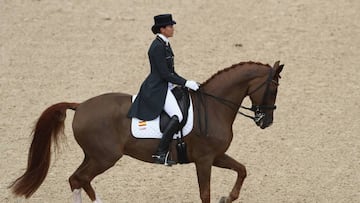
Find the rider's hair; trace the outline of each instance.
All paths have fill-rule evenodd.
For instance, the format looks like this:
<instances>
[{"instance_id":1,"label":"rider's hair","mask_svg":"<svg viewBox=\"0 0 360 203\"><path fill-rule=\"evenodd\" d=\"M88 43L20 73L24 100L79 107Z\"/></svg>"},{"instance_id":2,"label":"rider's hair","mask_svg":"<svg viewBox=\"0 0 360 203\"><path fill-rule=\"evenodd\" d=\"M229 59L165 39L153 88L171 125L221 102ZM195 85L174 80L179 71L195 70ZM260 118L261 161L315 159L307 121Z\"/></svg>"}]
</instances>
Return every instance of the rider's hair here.
<instances>
[{"instance_id":1,"label":"rider's hair","mask_svg":"<svg viewBox=\"0 0 360 203\"><path fill-rule=\"evenodd\" d=\"M158 27L156 26L152 28L152 32L155 34L161 33L160 32L160 28L164 28L167 26L162 26Z\"/></svg>"}]
</instances>

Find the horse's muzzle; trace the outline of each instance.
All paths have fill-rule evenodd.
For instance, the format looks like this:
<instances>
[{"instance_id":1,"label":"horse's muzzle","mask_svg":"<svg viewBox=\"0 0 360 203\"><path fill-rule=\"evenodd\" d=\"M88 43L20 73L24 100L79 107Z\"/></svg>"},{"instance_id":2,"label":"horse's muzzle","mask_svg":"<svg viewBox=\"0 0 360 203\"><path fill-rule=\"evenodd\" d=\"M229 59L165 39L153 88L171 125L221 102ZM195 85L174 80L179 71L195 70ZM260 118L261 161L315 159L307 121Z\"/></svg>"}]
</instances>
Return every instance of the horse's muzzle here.
<instances>
[{"instance_id":1,"label":"horse's muzzle","mask_svg":"<svg viewBox=\"0 0 360 203\"><path fill-rule=\"evenodd\" d=\"M273 121L273 119L272 118L268 118L265 113L258 113L257 115L256 113L254 120L257 126L258 126L262 129L264 129L272 125Z\"/></svg>"},{"instance_id":2,"label":"horse's muzzle","mask_svg":"<svg viewBox=\"0 0 360 203\"><path fill-rule=\"evenodd\" d=\"M258 126L262 129L264 129L272 125L272 122L267 122L261 121L260 125Z\"/></svg>"}]
</instances>

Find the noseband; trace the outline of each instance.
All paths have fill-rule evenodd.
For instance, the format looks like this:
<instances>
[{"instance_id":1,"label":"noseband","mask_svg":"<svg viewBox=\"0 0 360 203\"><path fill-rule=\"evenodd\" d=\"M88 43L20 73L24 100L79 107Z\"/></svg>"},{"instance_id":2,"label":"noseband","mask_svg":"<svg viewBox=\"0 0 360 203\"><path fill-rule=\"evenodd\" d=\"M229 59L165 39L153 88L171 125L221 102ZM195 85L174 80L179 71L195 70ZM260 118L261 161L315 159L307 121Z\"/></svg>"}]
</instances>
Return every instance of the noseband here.
<instances>
[{"instance_id":1,"label":"noseband","mask_svg":"<svg viewBox=\"0 0 360 203\"><path fill-rule=\"evenodd\" d=\"M240 114L253 120L257 123L262 119L265 117L265 111L268 110L274 110L276 109L276 105L263 105L265 102L268 96L270 83L273 82L277 84L278 85L276 81L272 80L273 76L273 70L271 67L270 70L267 80L266 80L255 89L247 94L250 95L256 92L261 89L266 84L266 88L263 96L262 103L263 104L255 105L253 104L251 108L243 106L238 107L240 106L234 102L225 99L202 91L200 90L198 91L201 99L202 101L201 94L202 94L215 99L219 101L221 103L227 106L232 109L236 108L238 114ZM255 112L255 116L251 116L244 113L237 109L240 108L248 110Z\"/></svg>"}]
</instances>

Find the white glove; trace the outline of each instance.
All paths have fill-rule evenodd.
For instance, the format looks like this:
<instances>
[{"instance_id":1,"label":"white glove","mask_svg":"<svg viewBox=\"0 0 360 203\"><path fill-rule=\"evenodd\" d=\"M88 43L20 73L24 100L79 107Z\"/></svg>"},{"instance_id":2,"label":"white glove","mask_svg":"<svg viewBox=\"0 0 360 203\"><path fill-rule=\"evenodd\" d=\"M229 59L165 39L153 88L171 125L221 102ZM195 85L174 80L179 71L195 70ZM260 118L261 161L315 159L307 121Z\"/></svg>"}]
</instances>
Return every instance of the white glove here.
<instances>
[{"instance_id":1,"label":"white glove","mask_svg":"<svg viewBox=\"0 0 360 203\"><path fill-rule=\"evenodd\" d=\"M185 87L186 87L195 91L197 91L199 88L199 86L195 81L189 80L187 82L186 80Z\"/></svg>"}]
</instances>

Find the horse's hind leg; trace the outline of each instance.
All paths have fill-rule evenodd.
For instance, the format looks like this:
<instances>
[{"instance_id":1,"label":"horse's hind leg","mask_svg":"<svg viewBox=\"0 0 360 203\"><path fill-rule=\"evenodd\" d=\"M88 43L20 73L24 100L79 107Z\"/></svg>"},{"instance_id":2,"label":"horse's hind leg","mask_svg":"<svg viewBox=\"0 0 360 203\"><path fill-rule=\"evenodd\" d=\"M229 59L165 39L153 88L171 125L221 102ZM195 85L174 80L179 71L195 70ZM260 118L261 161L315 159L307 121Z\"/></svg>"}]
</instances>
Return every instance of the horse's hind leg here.
<instances>
[{"instance_id":1,"label":"horse's hind leg","mask_svg":"<svg viewBox=\"0 0 360 203\"><path fill-rule=\"evenodd\" d=\"M117 158L110 161L108 160L101 160L93 159L85 157L84 161L69 179L71 189L74 193L74 199L75 203L81 203L81 199L80 190L82 187L88 195L92 202L101 203L101 200L97 197L95 192L90 183L93 178L102 173L114 165L116 162L121 156Z\"/></svg>"},{"instance_id":2,"label":"horse's hind leg","mask_svg":"<svg viewBox=\"0 0 360 203\"><path fill-rule=\"evenodd\" d=\"M74 203L80 203L82 202L81 195L81 184L79 180L77 178L78 171L82 169L87 163L88 160L86 156L85 157L83 161L76 171L70 176L69 181L71 189L73 192Z\"/></svg>"},{"instance_id":3,"label":"horse's hind leg","mask_svg":"<svg viewBox=\"0 0 360 203\"><path fill-rule=\"evenodd\" d=\"M225 197L221 198L220 202L231 202L237 199L238 199L243 182L247 175L245 166L235 160L229 156L225 154L215 159L215 160L213 164L215 166L223 168L235 170L238 174L236 182L231 192L230 193L229 197Z\"/></svg>"}]
</instances>

